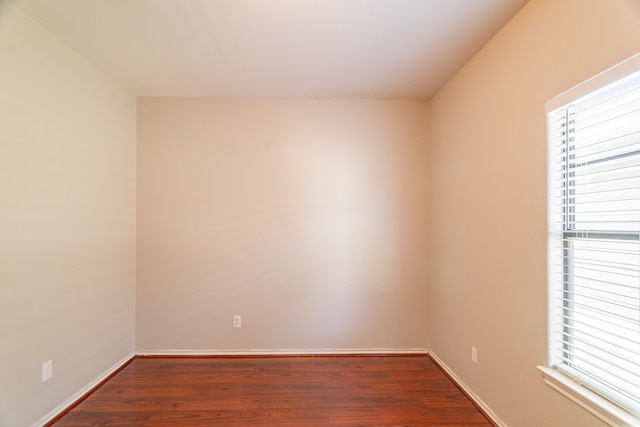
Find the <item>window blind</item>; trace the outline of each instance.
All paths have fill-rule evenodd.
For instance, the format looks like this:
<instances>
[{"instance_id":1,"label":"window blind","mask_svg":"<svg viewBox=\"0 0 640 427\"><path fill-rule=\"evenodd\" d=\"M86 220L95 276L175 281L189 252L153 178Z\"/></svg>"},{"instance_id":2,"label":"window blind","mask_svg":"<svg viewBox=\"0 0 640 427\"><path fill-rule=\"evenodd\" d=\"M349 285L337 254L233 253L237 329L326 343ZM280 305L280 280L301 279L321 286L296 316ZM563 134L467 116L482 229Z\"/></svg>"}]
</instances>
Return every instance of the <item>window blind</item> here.
<instances>
[{"instance_id":1,"label":"window blind","mask_svg":"<svg viewBox=\"0 0 640 427\"><path fill-rule=\"evenodd\" d=\"M550 364L581 384L635 415L640 415L640 72L635 72L579 98L548 113L549 167Z\"/></svg>"}]
</instances>

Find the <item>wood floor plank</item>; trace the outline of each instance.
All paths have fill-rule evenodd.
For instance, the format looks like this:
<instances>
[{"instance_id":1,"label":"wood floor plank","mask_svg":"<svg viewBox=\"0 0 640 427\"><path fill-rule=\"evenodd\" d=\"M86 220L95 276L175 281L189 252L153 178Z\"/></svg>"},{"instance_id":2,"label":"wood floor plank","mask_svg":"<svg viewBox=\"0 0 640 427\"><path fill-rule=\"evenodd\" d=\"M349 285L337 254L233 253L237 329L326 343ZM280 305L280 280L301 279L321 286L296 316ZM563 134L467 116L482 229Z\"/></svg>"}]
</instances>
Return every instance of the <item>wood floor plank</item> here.
<instances>
[{"instance_id":1,"label":"wood floor plank","mask_svg":"<svg viewBox=\"0 0 640 427\"><path fill-rule=\"evenodd\" d=\"M354 357L332 356L238 357L182 358L138 357L74 408L49 425L57 427L78 426L372 426L489 426L493 425L426 355L410 356L366 356Z\"/></svg>"}]
</instances>

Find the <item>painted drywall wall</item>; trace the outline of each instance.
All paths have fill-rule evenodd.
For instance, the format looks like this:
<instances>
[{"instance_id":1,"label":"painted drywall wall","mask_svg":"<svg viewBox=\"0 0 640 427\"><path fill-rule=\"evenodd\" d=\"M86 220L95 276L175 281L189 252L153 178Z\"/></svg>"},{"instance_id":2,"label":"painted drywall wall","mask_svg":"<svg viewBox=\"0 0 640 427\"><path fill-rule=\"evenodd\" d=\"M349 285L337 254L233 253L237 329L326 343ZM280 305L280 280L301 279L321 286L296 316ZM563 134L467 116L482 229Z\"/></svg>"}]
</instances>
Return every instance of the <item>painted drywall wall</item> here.
<instances>
[{"instance_id":1,"label":"painted drywall wall","mask_svg":"<svg viewBox=\"0 0 640 427\"><path fill-rule=\"evenodd\" d=\"M135 294L135 222L136 100L10 2L1 1L0 9L0 426L15 427L31 425L98 377L134 350ZM41 384L41 363L53 359L53 379Z\"/></svg>"},{"instance_id":2,"label":"painted drywall wall","mask_svg":"<svg viewBox=\"0 0 640 427\"><path fill-rule=\"evenodd\" d=\"M432 99L430 127L430 255L430 347L507 425L522 427L554 426L581 427L601 425L600 421L545 385L535 365L544 365L547 357L546 228L546 139L545 100L640 51L640 2L633 0L532 0L505 28ZM471 362L471 345L478 348L478 366Z\"/></svg>"},{"instance_id":3,"label":"painted drywall wall","mask_svg":"<svg viewBox=\"0 0 640 427\"><path fill-rule=\"evenodd\" d=\"M427 103L421 102L369 101L181 99L138 98L138 183L137 348L141 351L187 350L214 351L305 351L337 349L426 349L427 145ZM242 315L242 328L231 327L234 314Z\"/></svg>"}]
</instances>

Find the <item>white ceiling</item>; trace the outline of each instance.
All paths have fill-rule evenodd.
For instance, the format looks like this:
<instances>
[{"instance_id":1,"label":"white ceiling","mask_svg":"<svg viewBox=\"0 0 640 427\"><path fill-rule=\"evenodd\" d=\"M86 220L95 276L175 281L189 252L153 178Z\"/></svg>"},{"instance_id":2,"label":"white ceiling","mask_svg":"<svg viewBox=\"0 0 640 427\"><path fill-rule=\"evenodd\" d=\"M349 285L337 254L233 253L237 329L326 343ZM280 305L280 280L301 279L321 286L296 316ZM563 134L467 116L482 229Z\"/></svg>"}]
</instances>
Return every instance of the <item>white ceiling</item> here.
<instances>
[{"instance_id":1,"label":"white ceiling","mask_svg":"<svg viewBox=\"0 0 640 427\"><path fill-rule=\"evenodd\" d=\"M164 97L341 98L407 98L428 99L466 63L505 23L523 7L527 0L11 0L18 6L136 95Z\"/></svg>"}]
</instances>

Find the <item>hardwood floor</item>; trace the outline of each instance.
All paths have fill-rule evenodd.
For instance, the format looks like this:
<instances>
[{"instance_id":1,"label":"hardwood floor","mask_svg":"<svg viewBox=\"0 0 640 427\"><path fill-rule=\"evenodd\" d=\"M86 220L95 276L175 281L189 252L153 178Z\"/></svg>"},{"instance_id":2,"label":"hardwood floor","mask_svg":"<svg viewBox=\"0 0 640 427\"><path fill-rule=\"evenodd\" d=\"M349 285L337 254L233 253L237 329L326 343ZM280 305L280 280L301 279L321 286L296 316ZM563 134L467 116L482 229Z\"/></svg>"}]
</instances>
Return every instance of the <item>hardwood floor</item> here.
<instances>
[{"instance_id":1,"label":"hardwood floor","mask_svg":"<svg viewBox=\"0 0 640 427\"><path fill-rule=\"evenodd\" d=\"M61 418L49 424L56 427L73 426L372 426L489 426L493 425L426 355L413 356L304 356L266 357L138 357Z\"/></svg>"}]
</instances>

